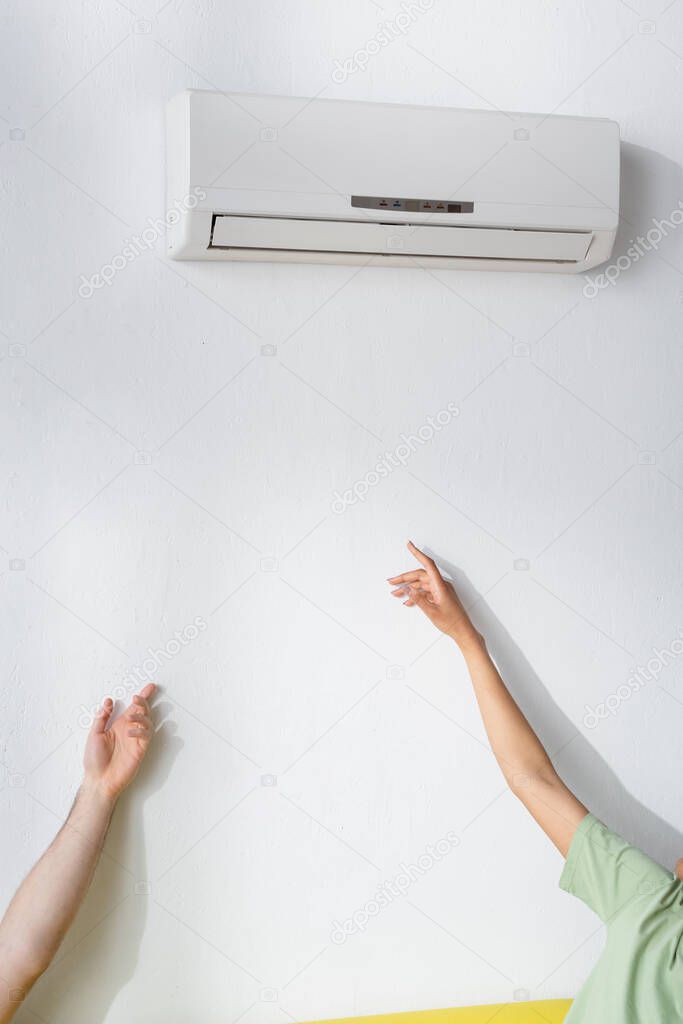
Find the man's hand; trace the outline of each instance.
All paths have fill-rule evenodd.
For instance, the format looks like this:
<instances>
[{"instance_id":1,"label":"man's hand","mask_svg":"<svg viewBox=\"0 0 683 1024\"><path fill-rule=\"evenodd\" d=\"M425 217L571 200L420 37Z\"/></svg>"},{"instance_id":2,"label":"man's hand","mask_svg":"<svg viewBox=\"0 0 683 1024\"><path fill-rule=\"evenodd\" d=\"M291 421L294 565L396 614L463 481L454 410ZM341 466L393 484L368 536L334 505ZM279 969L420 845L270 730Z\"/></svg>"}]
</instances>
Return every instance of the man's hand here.
<instances>
[{"instance_id":1,"label":"man's hand","mask_svg":"<svg viewBox=\"0 0 683 1024\"><path fill-rule=\"evenodd\" d=\"M145 755L153 734L149 703L156 686L148 684L132 701L125 713L112 722L113 701L106 701L89 733L84 758L85 777L67 821L51 845L20 886L0 923L0 1024L9 1024L21 1002L38 978L49 966L86 893L96 867L118 796L134 778Z\"/></svg>"},{"instance_id":2,"label":"man's hand","mask_svg":"<svg viewBox=\"0 0 683 1024\"><path fill-rule=\"evenodd\" d=\"M473 643L482 644L482 638L475 629L452 585L443 579L433 560L409 541L407 547L423 568L410 571L388 579L389 584L397 586L391 593L398 598L405 597L404 603L407 607L418 606L437 628L454 639L462 647Z\"/></svg>"},{"instance_id":3,"label":"man's hand","mask_svg":"<svg viewBox=\"0 0 683 1024\"><path fill-rule=\"evenodd\" d=\"M150 683L134 696L130 705L122 715L110 724L114 706L110 697L105 701L89 733L84 755L85 785L96 790L108 799L115 800L133 780L148 749L153 733L149 702L155 692L155 685Z\"/></svg>"}]
</instances>

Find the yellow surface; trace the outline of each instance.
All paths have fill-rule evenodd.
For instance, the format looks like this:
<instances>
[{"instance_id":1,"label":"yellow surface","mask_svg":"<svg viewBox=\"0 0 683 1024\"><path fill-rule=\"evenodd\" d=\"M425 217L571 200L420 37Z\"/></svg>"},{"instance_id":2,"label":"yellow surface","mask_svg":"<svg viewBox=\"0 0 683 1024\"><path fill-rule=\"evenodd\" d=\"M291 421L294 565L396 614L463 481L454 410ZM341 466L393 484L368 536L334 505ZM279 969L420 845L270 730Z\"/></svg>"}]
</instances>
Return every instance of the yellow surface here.
<instances>
[{"instance_id":1,"label":"yellow surface","mask_svg":"<svg viewBox=\"0 0 683 1024\"><path fill-rule=\"evenodd\" d=\"M472 1007L466 1007L419 1011L337 1019L332 1021L309 1022L309 1024L490 1024L558 1024L562 1024L571 1005L569 1000L519 1002Z\"/></svg>"}]
</instances>

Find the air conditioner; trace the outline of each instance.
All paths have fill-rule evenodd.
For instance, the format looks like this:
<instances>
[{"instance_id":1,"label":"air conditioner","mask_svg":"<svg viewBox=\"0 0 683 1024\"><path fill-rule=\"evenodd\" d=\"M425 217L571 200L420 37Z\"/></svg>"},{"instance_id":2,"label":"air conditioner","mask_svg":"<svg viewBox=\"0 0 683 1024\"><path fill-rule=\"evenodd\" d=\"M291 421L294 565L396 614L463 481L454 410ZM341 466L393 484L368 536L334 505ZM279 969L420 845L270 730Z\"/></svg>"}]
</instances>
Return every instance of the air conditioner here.
<instances>
[{"instance_id":1,"label":"air conditioner","mask_svg":"<svg viewBox=\"0 0 683 1024\"><path fill-rule=\"evenodd\" d=\"M620 151L618 124L605 119L212 92L186 91L171 100L168 110L168 252L173 259L323 262L380 266L538 271L574 273L592 268L610 257L618 224Z\"/></svg>"}]
</instances>

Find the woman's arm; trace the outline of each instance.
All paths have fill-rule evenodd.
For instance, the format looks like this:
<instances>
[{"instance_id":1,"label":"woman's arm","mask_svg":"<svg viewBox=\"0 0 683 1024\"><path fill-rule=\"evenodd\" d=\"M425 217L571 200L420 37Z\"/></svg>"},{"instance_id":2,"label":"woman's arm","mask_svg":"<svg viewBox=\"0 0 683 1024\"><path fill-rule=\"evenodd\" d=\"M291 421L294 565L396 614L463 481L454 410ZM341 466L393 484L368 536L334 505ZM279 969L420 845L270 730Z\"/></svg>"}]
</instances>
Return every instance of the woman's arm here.
<instances>
[{"instance_id":1,"label":"woman's arm","mask_svg":"<svg viewBox=\"0 0 683 1024\"><path fill-rule=\"evenodd\" d=\"M391 592L397 597L404 597L405 606L418 606L439 629L455 641L464 656L491 747L511 791L518 797L563 855L567 854L575 829L588 812L557 774L543 746L507 689L487 650L484 638L475 629L451 584L442 578L433 560L409 542L408 548L423 567L389 579L389 583L397 587Z\"/></svg>"},{"instance_id":2,"label":"woman's arm","mask_svg":"<svg viewBox=\"0 0 683 1024\"><path fill-rule=\"evenodd\" d=\"M155 687L151 683L137 695L125 713L108 727L114 704L107 699L90 732L84 756L84 779L67 820L51 845L18 889L0 925L0 1024L9 1022L34 983L50 964L75 916L90 885L118 797L135 776L147 750L153 734L149 704Z\"/></svg>"}]
</instances>

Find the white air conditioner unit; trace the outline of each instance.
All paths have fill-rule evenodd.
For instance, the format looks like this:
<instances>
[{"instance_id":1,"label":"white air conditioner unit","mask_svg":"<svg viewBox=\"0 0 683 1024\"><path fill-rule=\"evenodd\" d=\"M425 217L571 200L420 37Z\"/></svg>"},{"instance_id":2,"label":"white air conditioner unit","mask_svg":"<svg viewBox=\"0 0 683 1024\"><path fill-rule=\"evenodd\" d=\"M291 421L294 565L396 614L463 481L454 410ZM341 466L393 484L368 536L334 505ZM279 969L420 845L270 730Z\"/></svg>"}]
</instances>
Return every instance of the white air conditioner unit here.
<instances>
[{"instance_id":1,"label":"white air conditioner unit","mask_svg":"<svg viewBox=\"0 0 683 1024\"><path fill-rule=\"evenodd\" d=\"M198 91L186 91L170 101L168 112L168 252L173 259L324 262L439 268L580 272L605 261L611 254L619 217L619 125L603 119Z\"/></svg>"}]
</instances>

